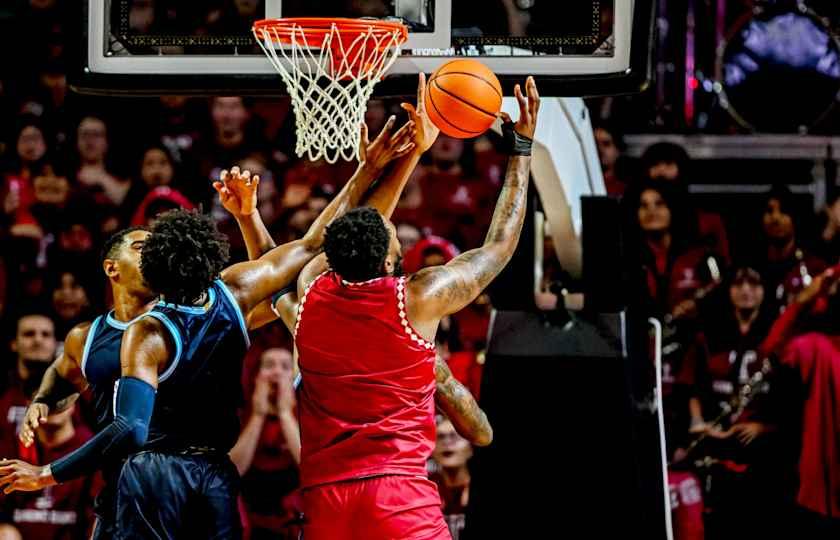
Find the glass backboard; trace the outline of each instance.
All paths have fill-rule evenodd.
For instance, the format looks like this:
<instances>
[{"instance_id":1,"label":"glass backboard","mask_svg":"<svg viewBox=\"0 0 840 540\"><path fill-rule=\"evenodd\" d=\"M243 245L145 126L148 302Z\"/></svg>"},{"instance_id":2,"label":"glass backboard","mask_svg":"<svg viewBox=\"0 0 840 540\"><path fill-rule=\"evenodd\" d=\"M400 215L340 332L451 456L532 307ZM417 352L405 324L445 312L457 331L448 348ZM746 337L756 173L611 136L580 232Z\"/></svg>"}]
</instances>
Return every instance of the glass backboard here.
<instances>
[{"instance_id":1,"label":"glass backboard","mask_svg":"<svg viewBox=\"0 0 840 540\"><path fill-rule=\"evenodd\" d=\"M196 3L179 0L85 0L80 17L82 35L70 84L78 91L99 94L152 94L165 93L214 94L226 92L283 95L286 90L250 33L254 21L265 18L296 17L365 17L401 19L410 29L409 38L400 57L375 92L380 96L413 94L418 71L429 73L451 58L475 56L498 74L507 93L526 75L536 75L543 95L570 96L613 94L640 90L649 80L654 0L401 0L208 0Z\"/></svg>"}]
</instances>

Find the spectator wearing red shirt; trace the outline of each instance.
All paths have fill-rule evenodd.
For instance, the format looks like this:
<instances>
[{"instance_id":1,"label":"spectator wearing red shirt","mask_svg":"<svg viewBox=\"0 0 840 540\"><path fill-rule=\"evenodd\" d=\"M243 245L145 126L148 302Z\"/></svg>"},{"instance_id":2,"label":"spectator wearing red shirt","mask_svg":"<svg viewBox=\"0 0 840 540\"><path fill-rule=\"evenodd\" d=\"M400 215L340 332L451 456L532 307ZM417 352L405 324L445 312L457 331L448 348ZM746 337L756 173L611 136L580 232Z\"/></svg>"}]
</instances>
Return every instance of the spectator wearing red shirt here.
<instances>
[{"instance_id":1,"label":"spectator wearing red shirt","mask_svg":"<svg viewBox=\"0 0 840 540\"><path fill-rule=\"evenodd\" d=\"M710 538L767 537L785 525L792 500L795 454L789 432L784 429L790 425L790 414L785 411L794 398L787 373L769 370L770 365L761 351L773 321L773 312L768 306L760 274L749 265L739 265L732 274L727 288L728 300L718 316L704 318L705 354L700 355L695 396L691 400L691 432L703 440L688 458L692 463L710 458L709 466L700 469L707 489L707 528ZM746 387L754 390L744 410L730 406Z\"/></svg>"},{"instance_id":2,"label":"spectator wearing red shirt","mask_svg":"<svg viewBox=\"0 0 840 540\"><path fill-rule=\"evenodd\" d=\"M765 252L759 255L760 268L766 283L769 300L780 310L790 303L794 296L806 287L812 278L824 270L826 266L822 260L808 252L801 244L798 237L801 219L791 192L785 185L776 185L766 194L761 219Z\"/></svg>"},{"instance_id":3,"label":"spectator wearing red shirt","mask_svg":"<svg viewBox=\"0 0 840 540\"><path fill-rule=\"evenodd\" d=\"M657 181L662 181L671 183L677 188L676 193L682 200L681 205L684 211L693 214L692 219L696 220L695 229L699 245L706 247L726 264L731 260L729 242L725 227L720 215L694 207L688 189L688 185L691 180L691 160L683 147L672 143L662 142L649 146L641 158L642 177Z\"/></svg>"},{"instance_id":4,"label":"spectator wearing red shirt","mask_svg":"<svg viewBox=\"0 0 840 540\"><path fill-rule=\"evenodd\" d=\"M486 179L480 178L475 169L475 156L471 141L440 135L428 152L430 162L424 174L418 178L418 184L422 193L422 199L429 206L426 210L430 212L428 224L433 233L451 240L457 245L466 249L480 245L492 215L492 207L499 188Z\"/></svg>"},{"instance_id":5,"label":"spectator wearing red shirt","mask_svg":"<svg viewBox=\"0 0 840 540\"><path fill-rule=\"evenodd\" d=\"M155 143L145 147L141 153L135 178L127 195L121 209L125 216L124 222L128 221L142 201L151 190L158 187L172 187L175 180L176 163L167 147L159 143Z\"/></svg>"},{"instance_id":6,"label":"spectator wearing red shirt","mask_svg":"<svg viewBox=\"0 0 840 540\"><path fill-rule=\"evenodd\" d=\"M101 487L101 479L97 476L90 476L53 486L38 492L16 492L0 499L0 531L4 528L7 535L13 527L23 539L54 540L73 540L89 537L94 523L93 502L95 495ZM74 404L63 411L49 416L36 432L35 444L28 449L19 444L14 458L28 460L35 464L49 463L76 449L93 436L85 426L73 424Z\"/></svg>"},{"instance_id":7,"label":"spectator wearing red shirt","mask_svg":"<svg viewBox=\"0 0 840 540\"><path fill-rule=\"evenodd\" d=\"M615 125L603 121L596 122L593 128L594 135L607 193L614 196L622 196L627 189L628 181L627 167L621 155L625 148L624 142Z\"/></svg>"},{"instance_id":8,"label":"spectator wearing red shirt","mask_svg":"<svg viewBox=\"0 0 840 540\"><path fill-rule=\"evenodd\" d=\"M442 511L453 540L459 540L465 525L465 513L469 501L470 475L467 463L474 453L469 442L458 434L453 425L446 417L438 415L436 419L437 431L436 446L432 455L430 479L436 483L441 499Z\"/></svg>"},{"instance_id":9,"label":"spectator wearing red shirt","mask_svg":"<svg viewBox=\"0 0 840 540\"><path fill-rule=\"evenodd\" d=\"M124 202L131 186L131 182L112 173L108 161L110 145L107 125L103 119L89 114L81 119L76 130L76 158L78 166L76 177L78 184L91 194L97 204L120 206Z\"/></svg>"},{"instance_id":10,"label":"spectator wearing red shirt","mask_svg":"<svg viewBox=\"0 0 840 540\"><path fill-rule=\"evenodd\" d=\"M3 215L12 235L39 238L44 234L30 210L36 199L33 181L39 162L47 155L49 141L43 124L36 116L24 115L19 121L18 125L10 141L8 164L9 170L4 176L0 197L3 202Z\"/></svg>"},{"instance_id":11,"label":"spectator wearing red shirt","mask_svg":"<svg viewBox=\"0 0 840 540\"><path fill-rule=\"evenodd\" d=\"M269 348L261 354L259 371L255 380L250 409L239 439L229 455L242 476L242 497L247 515L246 527L250 532L250 540L271 539L296 539L299 532L299 521L300 505L296 492L299 482L297 465L300 459L299 429L296 417L293 385L294 367L291 351L280 348Z\"/></svg>"},{"instance_id":12,"label":"spectator wearing red shirt","mask_svg":"<svg viewBox=\"0 0 840 540\"><path fill-rule=\"evenodd\" d=\"M634 279L641 287L631 287L631 293L642 293L637 301L648 313L661 318L671 313L678 304L693 297L701 287L710 283L711 278L704 270L705 251L693 243L693 225L690 214L680 205L681 201L676 187L666 183L648 181L635 186L623 197L628 221L628 255L634 259L629 261L627 268L632 272L637 272Z\"/></svg>"},{"instance_id":13,"label":"spectator wearing red shirt","mask_svg":"<svg viewBox=\"0 0 840 540\"><path fill-rule=\"evenodd\" d=\"M43 312L35 311L18 316L15 335L10 347L16 356L6 389L0 397L0 456L13 455L17 453L17 435L27 406L32 395L38 387L45 371L55 357L57 347L55 325L50 317Z\"/></svg>"}]
</instances>

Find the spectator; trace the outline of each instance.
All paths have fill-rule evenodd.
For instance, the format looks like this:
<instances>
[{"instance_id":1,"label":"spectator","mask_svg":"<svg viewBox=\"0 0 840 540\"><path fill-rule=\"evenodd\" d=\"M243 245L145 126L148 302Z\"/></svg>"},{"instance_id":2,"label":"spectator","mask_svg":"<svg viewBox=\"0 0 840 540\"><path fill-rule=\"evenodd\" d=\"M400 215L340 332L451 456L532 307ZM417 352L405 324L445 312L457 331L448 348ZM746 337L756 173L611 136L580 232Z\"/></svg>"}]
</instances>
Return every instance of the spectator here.
<instances>
[{"instance_id":1,"label":"spectator","mask_svg":"<svg viewBox=\"0 0 840 540\"><path fill-rule=\"evenodd\" d=\"M103 119L89 115L82 118L78 125L76 135L76 147L78 166L76 177L78 183L93 195L97 203L114 205L119 206L125 200L132 183L111 173L107 161L110 146L108 136L108 129Z\"/></svg>"},{"instance_id":2,"label":"spectator","mask_svg":"<svg viewBox=\"0 0 840 540\"><path fill-rule=\"evenodd\" d=\"M241 96L218 96L210 99L211 135L200 139L195 144L195 156L198 163L198 176L188 185L183 186L184 194L197 205L209 206L215 193L211 183L219 178L219 163L238 163L255 152L263 151L266 145L261 134L254 123L249 105Z\"/></svg>"},{"instance_id":3,"label":"spectator","mask_svg":"<svg viewBox=\"0 0 840 540\"><path fill-rule=\"evenodd\" d=\"M176 164L168 148L161 144L156 143L146 147L142 154L139 164L139 170L122 205L128 216L132 216L149 192L155 188L163 186L171 187L175 180Z\"/></svg>"},{"instance_id":4,"label":"spectator","mask_svg":"<svg viewBox=\"0 0 840 540\"><path fill-rule=\"evenodd\" d=\"M759 255L761 271L766 283L770 301L779 309L787 305L793 297L810 283L811 279L826 267L824 262L806 251L797 237L801 224L791 192L785 185L776 185L766 194L762 214L762 228L765 252Z\"/></svg>"},{"instance_id":5,"label":"spectator","mask_svg":"<svg viewBox=\"0 0 840 540\"><path fill-rule=\"evenodd\" d=\"M840 190L829 199L826 207L821 214L822 222L821 235L818 254L829 264L836 264L840 255Z\"/></svg>"},{"instance_id":6,"label":"spectator","mask_svg":"<svg viewBox=\"0 0 840 540\"><path fill-rule=\"evenodd\" d=\"M421 231L414 225L408 222L396 223L397 236L404 253L408 252L421 240Z\"/></svg>"},{"instance_id":7,"label":"spectator","mask_svg":"<svg viewBox=\"0 0 840 540\"><path fill-rule=\"evenodd\" d=\"M86 215L79 209L70 209L65 215L55 231L55 240L49 247L47 251L47 258L49 266L55 268L56 264L60 264L63 270L68 270L79 276L87 276L91 268L97 268L99 260L96 245L97 238L90 221L91 217ZM98 276L89 276L84 281L85 287L91 291L101 290L101 281Z\"/></svg>"},{"instance_id":8,"label":"spectator","mask_svg":"<svg viewBox=\"0 0 840 540\"><path fill-rule=\"evenodd\" d=\"M33 116L23 116L12 138L10 146L9 169L4 178L2 193L4 219L12 235L40 238L43 233L30 211L32 205L35 201L33 179L40 162L46 155L48 148L48 138L41 122Z\"/></svg>"},{"instance_id":9,"label":"spectator","mask_svg":"<svg viewBox=\"0 0 840 540\"><path fill-rule=\"evenodd\" d=\"M55 325L59 335L64 336L77 324L92 319L93 310L91 304L91 296L84 285L84 280L79 272L68 270L62 270L55 273L50 296L55 317Z\"/></svg>"},{"instance_id":10,"label":"spectator","mask_svg":"<svg viewBox=\"0 0 840 540\"><path fill-rule=\"evenodd\" d=\"M624 196L624 205L628 214L629 252L636 260L629 262L627 268L639 272L634 278L640 287L631 286L632 292L641 292L642 297L637 300L650 313L662 318L683 301L692 299L694 295L711 277L703 275L702 268L705 252L693 244L693 223L680 204L681 200L675 187L661 182L647 182L635 186Z\"/></svg>"},{"instance_id":11,"label":"spectator","mask_svg":"<svg viewBox=\"0 0 840 540\"><path fill-rule=\"evenodd\" d=\"M607 193L614 196L622 196L627 188L628 181L626 167L621 154L625 149L624 140L614 125L606 122L594 124L594 135Z\"/></svg>"},{"instance_id":12,"label":"spectator","mask_svg":"<svg viewBox=\"0 0 840 540\"><path fill-rule=\"evenodd\" d=\"M437 418L437 443L432 456L433 461L430 479L436 483L440 494L444 518L449 528L453 540L458 540L465 525L465 514L469 499L470 475L467 464L473 453L470 443L457 433L452 423L440 414Z\"/></svg>"},{"instance_id":13,"label":"spectator","mask_svg":"<svg viewBox=\"0 0 840 540\"><path fill-rule=\"evenodd\" d=\"M422 225L430 227L432 233L448 239L464 249L475 247L481 243L492 215L492 203L498 189L476 175L474 153L471 142L442 135L437 139L428 152L429 166L418 179L423 201L435 201L435 204L427 208L428 216L419 216L425 218ZM405 217L401 215L396 219Z\"/></svg>"},{"instance_id":14,"label":"spectator","mask_svg":"<svg viewBox=\"0 0 840 540\"><path fill-rule=\"evenodd\" d=\"M39 165L33 169L33 180L34 200L30 210L42 232L49 234L55 232L63 220L63 215L71 199L71 188L68 177L68 172L64 163L52 156L42 160Z\"/></svg>"},{"instance_id":15,"label":"spectator","mask_svg":"<svg viewBox=\"0 0 840 540\"><path fill-rule=\"evenodd\" d=\"M8 456L17 454L17 434L31 396L38 387L45 371L54 358L57 348L55 323L44 311L32 311L20 315L17 320L15 334L10 347L15 357L14 363L8 367L11 371L8 384L0 399L0 456Z\"/></svg>"},{"instance_id":16,"label":"spectator","mask_svg":"<svg viewBox=\"0 0 840 540\"><path fill-rule=\"evenodd\" d=\"M406 273L414 273L426 267L433 266L444 265L460 253L456 246L447 240L438 236L431 235L418 241L411 249L406 249L403 245L404 253L403 266Z\"/></svg>"},{"instance_id":17,"label":"spectator","mask_svg":"<svg viewBox=\"0 0 840 540\"><path fill-rule=\"evenodd\" d=\"M682 199L680 204L685 212L691 212L696 220L695 229L699 245L703 246L720 258L727 265L731 259L728 238L722 218L717 214L696 208L689 194L688 188L691 181L691 160L684 148L674 143L661 142L648 147L641 158L641 163L643 178L655 181L663 181L673 183L677 188L675 194Z\"/></svg>"},{"instance_id":18,"label":"spectator","mask_svg":"<svg viewBox=\"0 0 840 540\"><path fill-rule=\"evenodd\" d=\"M181 208L191 210L195 208L193 204L182 194L178 191L162 185L151 190L140 203L131 220L131 226L145 226L150 227L154 224L156 217L160 214L169 210Z\"/></svg>"},{"instance_id":19,"label":"spectator","mask_svg":"<svg viewBox=\"0 0 840 540\"><path fill-rule=\"evenodd\" d=\"M704 334L706 349L705 354L698 354L699 361L696 394L691 401L691 432L704 440L689 457L689 461L702 462L707 456L711 465L703 470L711 485L707 502L707 530L711 538L735 538L753 535L770 536L783 524L779 519L786 519L786 494L791 492L794 460L780 427L786 424L783 412L784 402L792 400L783 375L769 373L769 366L759 351L769 332L774 316L768 307L760 274L751 266L741 265L733 272L728 288L728 302L720 317L707 317ZM750 386L754 387L748 407L743 411L730 406Z\"/></svg>"},{"instance_id":20,"label":"spectator","mask_svg":"<svg viewBox=\"0 0 840 540\"><path fill-rule=\"evenodd\" d=\"M159 97L157 117L160 122L156 129L161 135L161 142L168 149L175 161L182 163L187 162L196 140L198 131L191 114L193 101L184 96L167 95Z\"/></svg>"},{"instance_id":21,"label":"spectator","mask_svg":"<svg viewBox=\"0 0 840 540\"><path fill-rule=\"evenodd\" d=\"M291 352L287 349L269 348L262 353L259 370L255 381L250 410L238 441L230 453L231 458L242 476L243 494L252 540L267 539L296 539L299 531L299 502L295 494L299 482L297 464L300 458L299 428L296 420L294 392L292 382L294 375L294 366Z\"/></svg>"},{"instance_id":22,"label":"spectator","mask_svg":"<svg viewBox=\"0 0 840 540\"><path fill-rule=\"evenodd\" d=\"M94 522L93 501L102 484L98 476L89 476L65 483L56 485L39 492L16 492L0 500L0 521L17 530L23 539L56 540L71 540L90 537ZM73 418L75 404L65 410L50 415L36 432L36 442L28 449L19 444L13 458L28 460L34 464L48 464L76 449L92 437L91 432L82 425L75 425Z\"/></svg>"}]
</instances>

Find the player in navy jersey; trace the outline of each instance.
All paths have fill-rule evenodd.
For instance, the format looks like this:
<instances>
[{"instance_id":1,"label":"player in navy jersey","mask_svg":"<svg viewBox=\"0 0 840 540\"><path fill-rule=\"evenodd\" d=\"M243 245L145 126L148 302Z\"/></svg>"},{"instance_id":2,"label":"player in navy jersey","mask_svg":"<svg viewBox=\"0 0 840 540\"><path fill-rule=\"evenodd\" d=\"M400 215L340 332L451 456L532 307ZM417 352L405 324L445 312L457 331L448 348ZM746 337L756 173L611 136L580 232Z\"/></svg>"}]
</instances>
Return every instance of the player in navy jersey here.
<instances>
[{"instance_id":1,"label":"player in navy jersey","mask_svg":"<svg viewBox=\"0 0 840 540\"><path fill-rule=\"evenodd\" d=\"M392 134L393 117L373 144L363 137L361 164L354 177L314 223L304 238L281 246L257 260L223 269L227 259L227 244L206 216L177 210L161 217L150 234L130 240L129 261L106 261L105 268L112 282L142 298L141 292L153 291L160 299L153 298L128 310L118 304L114 313L78 332L69 354L74 355L66 372L51 369L54 390L64 385L65 391L38 396L40 404L50 408L85 385L84 376L93 377L92 354L119 360L120 368L115 375L112 412L97 435L79 450L45 467L35 467L20 461L0 461L0 483L6 491L39 489L128 457L120 470L113 509L115 538L178 537L235 538L240 535L236 502L238 477L227 455L239 432L236 410L241 400L240 378L241 360L248 345L247 326L245 314L274 292L293 281L303 265L319 252L326 224L357 203L372 181L390 161L412 150L412 124ZM119 340L109 329L122 330Z\"/></svg>"}]
</instances>

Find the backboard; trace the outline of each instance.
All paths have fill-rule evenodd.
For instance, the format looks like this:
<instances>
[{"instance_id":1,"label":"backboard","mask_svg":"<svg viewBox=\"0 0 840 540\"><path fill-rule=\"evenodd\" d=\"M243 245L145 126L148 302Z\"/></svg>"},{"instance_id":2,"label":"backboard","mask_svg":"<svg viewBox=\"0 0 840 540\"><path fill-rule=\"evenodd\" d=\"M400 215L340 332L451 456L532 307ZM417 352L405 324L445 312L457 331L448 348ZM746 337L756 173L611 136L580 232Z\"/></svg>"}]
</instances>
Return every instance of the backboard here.
<instances>
[{"instance_id":1,"label":"backboard","mask_svg":"<svg viewBox=\"0 0 840 540\"><path fill-rule=\"evenodd\" d=\"M82 93L116 95L146 95L162 93L284 95L287 90L255 42L250 30L254 21L265 18L296 17L357 17L398 18L410 27L409 39L388 75L375 89L378 96L413 95L418 71L429 73L448 60L469 55L482 61L499 75L506 93L510 95L514 83L529 75L536 76L543 96L587 96L637 92L649 82L655 0L209 0L195 3L181 0L85 0L80 3L78 48L75 52L69 84Z\"/></svg>"}]
</instances>

